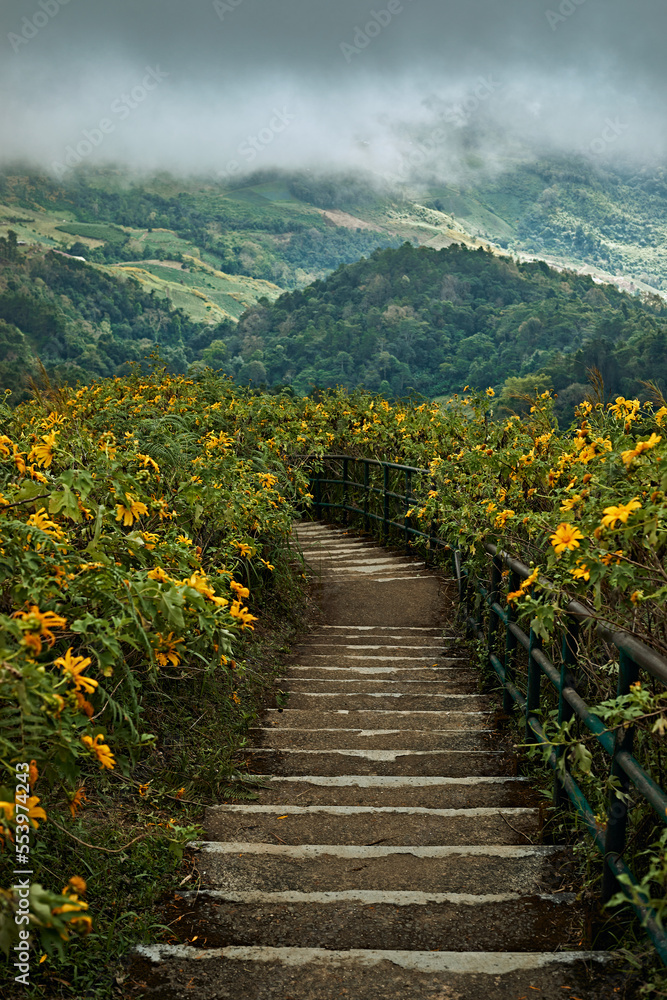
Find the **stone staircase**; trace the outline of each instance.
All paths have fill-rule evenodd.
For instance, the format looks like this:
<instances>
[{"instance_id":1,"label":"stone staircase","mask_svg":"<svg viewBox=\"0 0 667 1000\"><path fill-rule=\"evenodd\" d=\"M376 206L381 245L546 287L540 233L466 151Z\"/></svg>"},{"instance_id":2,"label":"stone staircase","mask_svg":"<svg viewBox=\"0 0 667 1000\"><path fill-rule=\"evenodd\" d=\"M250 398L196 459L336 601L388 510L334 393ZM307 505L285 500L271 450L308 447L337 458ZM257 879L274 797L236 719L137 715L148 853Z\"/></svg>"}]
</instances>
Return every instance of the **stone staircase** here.
<instances>
[{"instance_id":1,"label":"stone staircase","mask_svg":"<svg viewBox=\"0 0 667 1000\"><path fill-rule=\"evenodd\" d=\"M444 582L420 563L338 529L316 523L299 525L294 534L314 574L323 618L296 653L280 686L290 694L285 707L271 708L252 735L252 769L271 778L256 802L221 805L208 810L207 841L198 850L203 889L181 893L175 928L183 944L139 948L146 997L252 1000L323 1000L344 995L353 1000L520 1000L531 997L586 999L619 996L604 970L604 953L580 951L584 914L571 893L560 891L570 852L539 844L537 796L517 773L515 756L494 727L494 702L479 692L479 681L453 628Z\"/></svg>"}]
</instances>

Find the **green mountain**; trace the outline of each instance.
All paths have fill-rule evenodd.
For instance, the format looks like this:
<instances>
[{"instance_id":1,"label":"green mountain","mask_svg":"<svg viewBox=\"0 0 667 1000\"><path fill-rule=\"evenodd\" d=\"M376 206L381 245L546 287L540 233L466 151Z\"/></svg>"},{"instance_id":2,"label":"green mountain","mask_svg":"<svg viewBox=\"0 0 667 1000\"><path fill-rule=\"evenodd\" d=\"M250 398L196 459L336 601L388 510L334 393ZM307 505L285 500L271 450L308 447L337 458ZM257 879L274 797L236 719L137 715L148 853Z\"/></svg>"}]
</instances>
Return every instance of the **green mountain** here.
<instances>
[{"instance_id":1,"label":"green mountain","mask_svg":"<svg viewBox=\"0 0 667 1000\"><path fill-rule=\"evenodd\" d=\"M483 164L471 164L466 184L424 183L410 194L369 177L259 174L230 189L211 179L179 180L166 175L134 181L118 170L90 170L61 182L23 170L0 173L0 336L0 381L20 393L41 362L65 381L122 374L130 362L142 361L156 346L171 369L184 372L192 363L222 369L243 381L289 385L303 393L314 385L361 384L393 394L411 391L438 396L466 384L495 385L543 370L566 401L581 394L588 366L600 367L610 388L634 393L644 377L658 378L665 388L662 289L667 282L664 258L667 232L667 185L662 174L605 168L582 159L516 162L491 175ZM8 231L16 232L20 245L8 248ZM542 257L561 272L552 271L532 259Z\"/></svg>"},{"instance_id":2,"label":"green mountain","mask_svg":"<svg viewBox=\"0 0 667 1000\"><path fill-rule=\"evenodd\" d=\"M242 380L291 385L297 393L306 393L314 386L363 386L391 396L415 392L431 397L460 390L464 384L500 389L507 379L541 373L563 396L563 406L583 396L589 367L599 368L609 391L635 394L648 376L667 388L667 303L657 295L639 300L611 286L599 286L588 276L552 270L542 262L522 263L456 244L438 251L405 243L400 249L379 250L360 262L340 268L326 280L249 309L237 325L223 324L216 334L219 360L226 371Z\"/></svg>"}]
</instances>

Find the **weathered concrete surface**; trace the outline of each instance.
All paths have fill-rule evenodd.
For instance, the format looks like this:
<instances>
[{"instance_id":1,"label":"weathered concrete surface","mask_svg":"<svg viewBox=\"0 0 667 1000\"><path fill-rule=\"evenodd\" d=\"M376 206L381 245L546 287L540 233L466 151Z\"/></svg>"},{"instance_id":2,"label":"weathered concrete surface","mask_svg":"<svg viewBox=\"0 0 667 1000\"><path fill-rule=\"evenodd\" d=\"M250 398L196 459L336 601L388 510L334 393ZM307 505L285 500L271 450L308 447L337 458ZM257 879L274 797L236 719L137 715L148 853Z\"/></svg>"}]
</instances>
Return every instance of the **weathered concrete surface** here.
<instances>
[{"instance_id":1,"label":"weathered concrete surface","mask_svg":"<svg viewBox=\"0 0 667 1000\"><path fill-rule=\"evenodd\" d=\"M585 914L569 892L574 867L569 850L539 846L539 795L518 775L513 748L504 743L494 720L499 706L479 690L478 677L457 637L445 583L418 563L336 529L314 524L301 526L297 534L313 571L323 619L286 662L277 700L251 733L246 756L255 772L270 778L255 802L219 806L208 810L207 838L196 854L200 888L175 895L165 919L176 931L172 943L144 950L131 970L146 997L161 1000L195 996L200 1000L329 1000L340 995L359 1000L515 1000L526 998L600 1000L628 995L624 978L601 962L605 956L586 951Z\"/></svg>"}]
</instances>

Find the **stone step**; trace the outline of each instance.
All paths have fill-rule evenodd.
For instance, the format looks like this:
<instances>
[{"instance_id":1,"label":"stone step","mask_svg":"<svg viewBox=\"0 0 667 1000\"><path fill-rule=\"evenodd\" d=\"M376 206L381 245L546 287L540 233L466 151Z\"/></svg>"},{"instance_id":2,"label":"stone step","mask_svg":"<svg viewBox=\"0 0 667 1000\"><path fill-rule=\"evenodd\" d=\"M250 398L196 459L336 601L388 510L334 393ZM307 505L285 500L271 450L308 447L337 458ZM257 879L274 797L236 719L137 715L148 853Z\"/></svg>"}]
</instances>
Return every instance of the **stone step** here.
<instances>
[{"instance_id":1,"label":"stone step","mask_svg":"<svg viewBox=\"0 0 667 1000\"><path fill-rule=\"evenodd\" d=\"M351 1000L514 1000L536 996L543 1000L574 1000L573 996L590 1000L610 1000L614 988L598 970L595 978L599 985L591 987L589 968L592 964L602 970L609 957L603 953L578 951L554 953L552 947L543 952L412 950L398 951L356 948L348 951L330 949L243 947L199 948L188 945L141 945L137 950L142 959L133 972L145 983L145 997L163 1000L179 1000L187 994L202 1000L332 1000L344 994Z\"/></svg>"},{"instance_id":2,"label":"stone step","mask_svg":"<svg viewBox=\"0 0 667 1000\"><path fill-rule=\"evenodd\" d=\"M280 776L334 776L351 774L389 776L435 776L454 777L477 776L504 776L516 774L516 759L514 755L497 751L416 751L408 749L386 750L339 749L335 750L272 749L263 748L256 750L243 749L252 772L258 774L274 774Z\"/></svg>"},{"instance_id":3,"label":"stone step","mask_svg":"<svg viewBox=\"0 0 667 1000\"><path fill-rule=\"evenodd\" d=\"M224 891L185 893L173 910L182 916L173 926L178 936L187 941L195 937L208 947L251 945L269 947L291 946L334 949L371 948L380 941L386 949L426 950L442 948L444 942L449 951L530 951L549 948L555 937L566 945L576 946L582 935L583 914L569 894L516 896L510 893L480 895L349 890L344 892L277 893ZM196 896L197 910L192 913L192 901Z\"/></svg>"},{"instance_id":4,"label":"stone step","mask_svg":"<svg viewBox=\"0 0 667 1000\"><path fill-rule=\"evenodd\" d=\"M360 666L351 664L347 666L324 665L320 663L298 663L289 665L287 676L296 679L304 677L319 679L355 679L359 680L375 678L379 685L392 680L443 680L465 676L475 680L477 688L479 675L461 666L431 666L426 663L417 667L405 666Z\"/></svg>"},{"instance_id":5,"label":"stone step","mask_svg":"<svg viewBox=\"0 0 667 1000\"><path fill-rule=\"evenodd\" d=\"M473 677L468 678L455 675L448 678L411 680L340 678L285 677L279 678L277 682L282 690L289 691L290 695L343 694L348 696L381 694L386 697L403 696L410 697L422 694L429 697L444 696L451 694L475 694L478 689L478 681Z\"/></svg>"},{"instance_id":6,"label":"stone step","mask_svg":"<svg viewBox=\"0 0 667 1000\"><path fill-rule=\"evenodd\" d=\"M417 711L421 710L438 711L455 708L475 709L489 704L489 697L471 693L455 692L448 694L411 694L396 692L376 691L362 694L351 692L312 693L296 692L289 695L289 708L304 710L311 709L317 711L339 709L359 711L366 709L406 710Z\"/></svg>"},{"instance_id":7,"label":"stone step","mask_svg":"<svg viewBox=\"0 0 667 1000\"><path fill-rule=\"evenodd\" d=\"M532 894L556 892L561 888L562 878L558 869L568 870L569 852L554 847L512 846L403 847L397 848L382 846L368 847L328 845L298 845L205 842L198 845L197 866L204 888L247 892L254 891L275 892L294 891L298 892L360 890L395 892L421 891L466 894Z\"/></svg>"},{"instance_id":8,"label":"stone step","mask_svg":"<svg viewBox=\"0 0 667 1000\"><path fill-rule=\"evenodd\" d=\"M303 642L293 648L297 656L301 656L304 652L317 653L324 653L337 656L347 653L353 654L364 653L370 653L379 656L383 655L392 656L400 655L407 656L427 656L434 654L436 660L443 653L444 643L440 642L435 642L431 639L419 642L407 636L402 642L395 642L392 636L376 636L376 641L372 642L368 639L351 642L346 635L345 641L330 642L325 639L321 641ZM453 656L455 660L463 657Z\"/></svg>"},{"instance_id":9,"label":"stone step","mask_svg":"<svg viewBox=\"0 0 667 1000\"><path fill-rule=\"evenodd\" d=\"M268 725L293 728L305 727L341 729L358 728L374 729L427 730L466 729L473 730L493 728L494 713L487 711L410 711L365 710L361 711L347 710L318 711L302 710L286 707L285 709L268 709L265 716Z\"/></svg>"},{"instance_id":10,"label":"stone step","mask_svg":"<svg viewBox=\"0 0 667 1000\"><path fill-rule=\"evenodd\" d=\"M479 674L469 667L469 662L462 658L450 658L434 655L419 656L383 655L364 651L359 653L319 653L303 652L293 664L299 667L309 666L318 667L327 667L341 671L346 669L350 670L376 667L384 670L397 669L406 669L421 670L439 668L446 668L457 671L463 675L479 679ZM289 671L290 666L286 666L284 670ZM335 676L345 676L341 673Z\"/></svg>"},{"instance_id":11,"label":"stone step","mask_svg":"<svg viewBox=\"0 0 667 1000\"><path fill-rule=\"evenodd\" d=\"M378 636L399 635L409 637L441 637L444 633L442 626L422 626L355 624L322 624L309 635L335 636L340 635L360 636L365 638Z\"/></svg>"},{"instance_id":12,"label":"stone step","mask_svg":"<svg viewBox=\"0 0 667 1000\"><path fill-rule=\"evenodd\" d=\"M538 806L540 796L534 792L525 778L493 777L464 777L460 778L375 776L366 775L326 776L305 775L282 778L273 776L267 786L258 790L258 801L263 804L334 805L385 806L462 809L483 807Z\"/></svg>"},{"instance_id":13,"label":"stone step","mask_svg":"<svg viewBox=\"0 0 667 1000\"><path fill-rule=\"evenodd\" d=\"M354 636L349 635L321 636L310 637L293 648L298 652L307 649L311 649L315 652L344 652L346 648L352 652L366 649L372 651L380 647L390 647L394 649L416 651L425 650L427 654L431 650L450 653L455 656L458 641L454 638L446 636L423 636L388 634L370 636L364 635ZM465 652L463 647L459 646L462 656Z\"/></svg>"},{"instance_id":14,"label":"stone step","mask_svg":"<svg viewBox=\"0 0 667 1000\"><path fill-rule=\"evenodd\" d=\"M524 844L535 839L538 823L538 811L530 807L494 807L470 809L442 809L411 807L395 807L258 805L254 804L212 806L207 809L206 823L209 839L222 841L281 842L288 844L354 844L370 846L381 842L389 845L418 846L464 844Z\"/></svg>"},{"instance_id":15,"label":"stone step","mask_svg":"<svg viewBox=\"0 0 667 1000\"><path fill-rule=\"evenodd\" d=\"M332 749L363 749L380 750L407 749L424 751L433 750L482 751L496 748L497 734L492 731L481 731L432 730L427 732L398 730L291 729L280 727L263 727L250 730L249 737L252 741L251 750L257 750L265 747L279 748L321 750Z\"/></svg>"}]
</instances>

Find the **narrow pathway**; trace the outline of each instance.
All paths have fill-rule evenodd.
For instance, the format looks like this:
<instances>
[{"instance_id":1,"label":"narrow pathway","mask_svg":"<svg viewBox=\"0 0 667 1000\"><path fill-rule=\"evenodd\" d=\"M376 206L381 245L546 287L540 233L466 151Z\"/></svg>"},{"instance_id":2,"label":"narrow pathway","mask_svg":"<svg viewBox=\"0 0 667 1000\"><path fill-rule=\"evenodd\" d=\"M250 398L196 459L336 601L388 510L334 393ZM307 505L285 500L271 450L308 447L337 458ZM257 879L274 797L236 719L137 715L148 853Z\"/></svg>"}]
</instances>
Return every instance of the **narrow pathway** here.
<instances>
[{"instance_id":1,"label":"narrow pathway","mask_svg":"<svg viewBox=\"0 0 667 1000\"><path fill-rule=\"evenodd\" d=\"M198 861L205 888L196 894L183 891L179 936L190 944L145 948L147 997L250 1000L325 1000L343 995L355 1000L503 1000L607 997L586 979L586 965L597 967L600 954L577 951L584 918L572 895L560 890L559 868L568 857L561 848L539 845L537 800L494 730L491 698L479 693L478 678L447 616L443 581L421 564L336 528L304 523L295 534L316 577L324 621L297 651L281 685L290 694L285 708L271 708L251 737L253 769L272 778L258 801L212 807Z\"/></svg>"}]
</instances>

